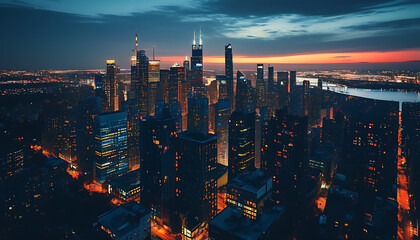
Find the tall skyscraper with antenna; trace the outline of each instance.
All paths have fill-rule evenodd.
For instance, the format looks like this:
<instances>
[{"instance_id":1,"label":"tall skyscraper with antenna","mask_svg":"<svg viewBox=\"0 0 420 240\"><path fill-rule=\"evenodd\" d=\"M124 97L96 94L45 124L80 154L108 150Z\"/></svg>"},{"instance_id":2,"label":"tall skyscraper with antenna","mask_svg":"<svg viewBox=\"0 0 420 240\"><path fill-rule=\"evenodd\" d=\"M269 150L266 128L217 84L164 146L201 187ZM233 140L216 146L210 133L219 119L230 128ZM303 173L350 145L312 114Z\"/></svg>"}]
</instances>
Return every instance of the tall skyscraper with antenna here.
<instances>
[{"instance_id":1,"label":"tall skyscraper with antenna","mask_svg":"<svg viewBox=\"0 0 420 240\"><path fill-rule=\"evenodd\" d=\"M127 114L127 133L128 155L129 167L131 171L139 168L140 162L140 157L139 146L140 137L139 133L140 131L139 127L141 117L140 112L140 108L139 99L137 95L139 87L139 70L138 72L139 60L138 37L136 33L135 42L135 49L132 50L131 59L131 85L130 94L128 95Z\"/></svg>"},{"instance_id":2,"label":"tall skyscraper with antenna","mask_svg":"<svg viewBox=\"0 0 420 240\"><path fill-rule=\"evenodd\" d=\"M199 97L206 96L205 91L205 87L203 83L203 52L202 37L201 30L200 28L199 41L199 45L196 44L196 40L195 31L194 32L194 38L192 48L191 64L192 86L193 93L195 97Z\"/></svg>"}]
</instances>

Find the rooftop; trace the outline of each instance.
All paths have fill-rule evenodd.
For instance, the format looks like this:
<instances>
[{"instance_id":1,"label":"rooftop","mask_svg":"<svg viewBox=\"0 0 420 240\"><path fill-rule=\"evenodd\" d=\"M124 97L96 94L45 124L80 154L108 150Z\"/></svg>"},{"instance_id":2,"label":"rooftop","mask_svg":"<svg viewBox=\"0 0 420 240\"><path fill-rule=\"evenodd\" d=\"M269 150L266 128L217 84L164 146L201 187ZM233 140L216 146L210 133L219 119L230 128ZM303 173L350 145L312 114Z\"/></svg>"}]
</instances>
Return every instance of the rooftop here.
<instances>
[{"instance_id":1,"label":"rooftop","mask_svg":"<svg viewBox=\"0 0 420 240\"><path fill-rule=\"evenodd\" d=\"M234 209L228 207L220 213L210 222L210 226L214 226L218 228L228 232L242 239L257 239L282 215L284 211L284 207L280 206L276 206L269 211L262 213L260 217L256 220L252 220L242 215Z\"/></svg>"},{"instance_id":2,"label":"rooftop","mask_svg":"<svg viewBox=\"0 0 420 240\"><path fill-rule=\"evenodd\" d=\"M125 235L134 229L138 227L140 219L145 216L151 213L151 211L145 207L135 202L128 202L113 209L105 213L98 217L98 221L97 222L106 228L116 236L116 237Z\"/></svg>"},{"instance_id":3,"label":"rooftop","mask_svg":"<svg viewBox=\"0 0 420 240\"><path fill-rule=\"evenodd\" d=\"M248 171L241 174L235 178L230 181L229 186L233 186L237 189L241 189L249 192L257 194L261 189L267 187L269 191L271 188L271 178L266 175L259 169L256 169L252 171ZM264 191L263 195L266 192Z\"/></svg>"}]
</instances>

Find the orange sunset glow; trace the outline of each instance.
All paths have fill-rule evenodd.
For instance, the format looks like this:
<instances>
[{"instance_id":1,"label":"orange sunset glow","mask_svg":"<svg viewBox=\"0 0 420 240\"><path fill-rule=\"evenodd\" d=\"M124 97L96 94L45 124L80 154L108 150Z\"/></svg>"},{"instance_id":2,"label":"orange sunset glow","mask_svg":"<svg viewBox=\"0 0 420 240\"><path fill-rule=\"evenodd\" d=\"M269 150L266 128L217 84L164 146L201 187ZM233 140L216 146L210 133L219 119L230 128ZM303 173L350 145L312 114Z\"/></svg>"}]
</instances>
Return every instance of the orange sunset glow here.
<instances>
[{"instance_id":1,"label":"orange sunset glow","mask_svg":"<svg viewBox=\"0 0 420 240\"><path fill-rule=\"evenodd\" d=\"M266 63L275 64L325 64L348 63L358 63L362 62L373 63L401 62L416 61L420 60L420 49L410 49L412 50L388 51L379 51L357 52L318 53L306 53L290 55L266 56L253 56L235 55L233 61L237 64ZM204 62L208 64L224 64L224 56L204 56ZM171 63L178 62L182 62L185 57L181 56L162 56L158 58L163 62Z\"/></svg>"}]
</instances>

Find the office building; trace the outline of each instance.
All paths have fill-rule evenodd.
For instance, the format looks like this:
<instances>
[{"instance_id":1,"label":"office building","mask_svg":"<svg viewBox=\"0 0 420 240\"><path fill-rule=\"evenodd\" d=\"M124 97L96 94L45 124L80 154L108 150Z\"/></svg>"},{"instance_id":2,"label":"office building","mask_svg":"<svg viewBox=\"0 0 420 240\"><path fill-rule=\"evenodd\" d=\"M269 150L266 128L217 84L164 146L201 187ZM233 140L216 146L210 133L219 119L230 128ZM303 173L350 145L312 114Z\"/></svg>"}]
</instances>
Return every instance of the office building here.
<instances>
[{"instance_id":1,"label":"office building","mask_svg":"<svg viewBox=\"0 0 420 240\"><path fill-rule=\"evenodd\" d=\"M95 152L96 156L95 169L95 178L99 183L103 183L110 178L122 175L128 171L128 160L127 137L127 118L125 112L114 112L100 115L95 118Z\"/></svg>"},{"instance_id":2,"label":"office building","mask_svg":"<svg viewBox=\"0 0 420 240\"><path fill-rule=\"evenodd\" d=\"M160 62L161 61L157 60L152 59L154 60L149 60L148 69L148 102L149 106L148 107L150 116L151 115L155 115L155 105L160 85Z\"/></svg>"},{"instance_id":3,"label":"office building","mask_svg":"<svg viewBox=\"0 0 420 240\"><path fill-rule=\"evenodd\" d=\"M257 64L257 71L256 90L256 107L259 108L266 106L267 102L266 103L267 91L267 86L266 82L264 78L264 65L262 64Z\"/></svg>"},{"instance_id":4,"label":"office building","mask_svg":"<svg viewBox=\"0 0 420 240\"><path fill-rule=\"evenodd\" d=\"M229 137L228 135L229 149L228 163L229 169L229 179L234 178L239 174L244 172L250 170L254 169L255 159L255 112L244 112L234 111L229 120Z\"/></svg>"}]
</instances>

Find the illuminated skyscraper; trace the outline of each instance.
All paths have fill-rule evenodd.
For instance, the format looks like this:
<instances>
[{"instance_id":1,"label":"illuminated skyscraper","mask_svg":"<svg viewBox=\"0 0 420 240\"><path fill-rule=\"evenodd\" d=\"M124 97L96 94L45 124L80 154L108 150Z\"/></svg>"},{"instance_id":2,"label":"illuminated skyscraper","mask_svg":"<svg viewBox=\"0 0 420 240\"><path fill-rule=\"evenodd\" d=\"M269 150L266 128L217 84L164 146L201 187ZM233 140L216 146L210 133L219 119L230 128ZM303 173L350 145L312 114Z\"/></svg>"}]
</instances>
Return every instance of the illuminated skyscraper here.
<instances>
[{"instance_id":1,"label":"illuminated skyscraper","mask_svg":"<svg viewBox=\"0 0 420 240\"><path fill-rule=\"evenodd\" d=\"M229 44L225 46L225 74L226 78L227 86L228 99L230 100L232 108L232 112L234 110L235 100L234 92L233 73L233 63L232 48L231 44Z\"/></svg>"},{"instance_id":2,"label":"illuminated skyscraper","mask_svg":"<svg viewBox=\"0 0 420 240\"><path fill-rule=\"evenodd\" d=\"M138 101L139 106L140 118L146 117L149 113L148 85L148 81L149 73L148 74L149 66L149 60L147 56L145 51L138 49L137 36L136 34L136 67L133 66L134 62L133 56L132 56L132 84L131 89L135 91L135 94ZM134 75L133 71L136 70Z\"/></svg>"},{"instance_id":3,"label":"illuminated skyscraper","mask_svg":"<svg viewBox=\"0 0 420 240\"><path fill-rule=\"evenodd\" d=\"M257 64L257 71L256 90L256 98L257 96L256 103L256 107L260 108L264 106L266 106L267 88L266 83L264 79L264 68L263 64Z\"/></svg>"},{"instance_id":4,"label":"illuminated skyscraper","mask_svg":"<svg viewBox=\"0 0 420 240\"><path fill-rule=\"evenodd\" d=\"M218 163L222 164L226 166L228 165L228 145L229 123L229 119L231 114L230 99L219 99L219 102L215 106L215 132L217 136L218 150Z\"/></svg>"},{"instance_id":5,"label":"illuminated skyscraper","mask_svg":"<svg viewBox=\"0 0 420 240\"><path fill-rule=\"evenodd\" d=\"M104 92L106 100L104 106L103 112L113 112L118 110L119 109L117 92L118 86L116 77L117 73L117 69L114 60L108 60L106 61L107 65L107 71L105 79L105 81L103 84Z\"/></svg>"},{"instance_id":6,"label":"illuminated skyscraper","mask_svg":"<svg viewBox=\"0 0 420 240\"><path fill-rule=\"evenodd\" d=\"M234 111L229 120L229 133L228 140L229 144L228 169L229 179L236 177L239 174L246 171L254 169L255 159L255 112L248 112Z\"/></svg>"},{"instance_id":7,"label":"illuminated skyscraper","mask_svg":"<svg viewBox=\"0 0 420 240\"><path fill-rule=\"evenodd\" d=\"M268 84L268 89L270 89L270 90L274 88L275 84L274 83L274 67L269 65L268 68L268 80L267 78L268 82L267 80Z\"/></svg>"},{"instance_id":8,"label":"illuminated skyscraper","mask_svg":"<svg viewBox=\"0 0 420 240\"><path fill-rule=\"evenodd\" d=\"M121 175L127 172L129 167L128 164L127 137L127 118L125 112L115 112L97 116L95 119L95 151L96 155L95 172L95 178L98 182L103 183L110 178Z\"/></svg>"},{"instance_id":9,"label":"illuminated skyscraper","mask_svg":"<svg viewBox=\"0 0 420 240\"><path fill-rule=\"evenodd\" d=\"M160 83L160 61L158 60L149 60L148 79L148 99L149 107L148 107L150 116L155 114L155 105L158 92Z\"/></svg>"}]
</instances>

